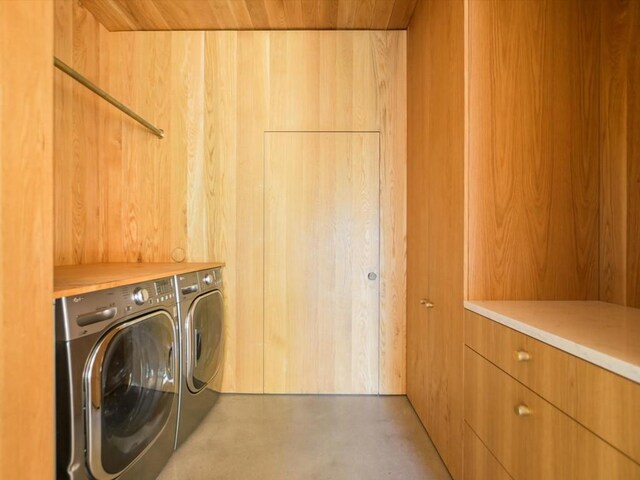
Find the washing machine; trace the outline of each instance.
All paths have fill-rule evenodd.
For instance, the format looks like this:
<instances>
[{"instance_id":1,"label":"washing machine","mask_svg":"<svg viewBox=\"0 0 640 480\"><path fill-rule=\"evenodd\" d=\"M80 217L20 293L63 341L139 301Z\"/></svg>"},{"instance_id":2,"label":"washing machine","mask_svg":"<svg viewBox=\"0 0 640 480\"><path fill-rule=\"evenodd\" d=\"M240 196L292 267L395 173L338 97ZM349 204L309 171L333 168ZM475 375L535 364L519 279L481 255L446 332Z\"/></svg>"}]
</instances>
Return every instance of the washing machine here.
<instances>
[{"instance_id":1,"label":"washing machine","mask_svg":"<svg viewBox=\"0 0 640 480\"><path fill-rule=\"evenodd\" d=\"M224 334L224 306L221 268L216 268L176 276L179 318L180 322L182 377L180 383L180 398L176 442L177 449L197 427L216 402L221 387Z\"/></svg>"},{"instance_id":2,"label":"washing machine","mask_svg":"<svg viewBox=\"0 0 640 480\"><path fill-rule=\"evenodd\" d=\"M156 478L174 450L179 394L179 333L174 276L167 278L62 298L55 302L56 342L56 425L57 479L138 480Z\"/></svg>"}]
</instances>

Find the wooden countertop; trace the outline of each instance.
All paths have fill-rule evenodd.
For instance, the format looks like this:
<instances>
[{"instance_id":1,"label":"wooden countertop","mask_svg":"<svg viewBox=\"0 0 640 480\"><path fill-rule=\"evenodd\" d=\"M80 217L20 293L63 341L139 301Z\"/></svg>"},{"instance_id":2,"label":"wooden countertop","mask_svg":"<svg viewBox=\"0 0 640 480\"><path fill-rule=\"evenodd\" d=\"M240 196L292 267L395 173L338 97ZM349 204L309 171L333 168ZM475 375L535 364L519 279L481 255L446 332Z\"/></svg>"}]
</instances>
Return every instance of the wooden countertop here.
<instances>
[{"instance_id":1,"label":"wooden countertop","mask_svg":"<svg viewBox=\"0 0 640 480\"><path fill-rule=\"evenodd\" d=\"M532 337L636 382L640 384L640 309L631 308L599 301L466 301L465 308Z\"/></svg>"},{"instance_id":2,"label":"wooden countertop","mask_svg":"<svg viewBox=\"0 0 640 480\"><path fill-rule=\"evenodd\" d=\"M76 295L104 289L186 273L196 271L224 266L222 262L211 262L207 263L109 263L63 266L54 267L54 298Z\"/></svg>"}]
</instances>

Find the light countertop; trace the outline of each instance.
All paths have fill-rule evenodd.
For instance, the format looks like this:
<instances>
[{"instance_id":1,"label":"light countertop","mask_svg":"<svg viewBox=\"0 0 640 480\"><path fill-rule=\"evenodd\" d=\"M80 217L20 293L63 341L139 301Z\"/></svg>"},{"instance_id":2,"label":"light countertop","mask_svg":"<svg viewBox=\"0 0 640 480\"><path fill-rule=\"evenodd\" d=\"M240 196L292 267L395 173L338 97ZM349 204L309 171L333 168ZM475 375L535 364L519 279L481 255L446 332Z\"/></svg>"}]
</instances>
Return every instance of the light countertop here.
<instances>
[{"instance_id":1,"label":"light countertop","mask_svg":"<svg viewBox=\"0 0 640 480\"><path fill-rule=\"evenodd\" d=\"M465 308L476 313L615 373L640 384L640 309L631 308L599 301L465 301Z\"/></svg>"},{"instance_id":2,"label":"light countertop","mask_svg":"<svg viewBox=\"0 0 640 480\"><path fill-rule=\"evenodd\" d=\"M76 295L165 277L224 266L222 262L210 262L206 263L109 263L63 266L54 267L54 298Z\"/></svg>"}]
</instances>

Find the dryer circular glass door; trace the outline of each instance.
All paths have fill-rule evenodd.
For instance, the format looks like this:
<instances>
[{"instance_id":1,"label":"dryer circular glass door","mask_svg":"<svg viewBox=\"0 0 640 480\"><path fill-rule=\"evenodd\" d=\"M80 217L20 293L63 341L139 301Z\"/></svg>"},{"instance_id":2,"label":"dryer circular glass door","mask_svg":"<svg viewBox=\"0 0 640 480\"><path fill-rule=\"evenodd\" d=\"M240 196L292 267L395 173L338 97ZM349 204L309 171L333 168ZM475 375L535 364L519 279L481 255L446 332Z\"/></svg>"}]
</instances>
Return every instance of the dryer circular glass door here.
<instances>
[{"instance_id":1,"label":"dryer circular glass door","mask_svg":"<svg viewBox=\"0 0 640 480\"><path fill-rule=\"evenodd\" d=\"M106 333L94 348L85 371L86 414L87 428L87 462L92 475L100 480L113 478L122 472L150 447L164 428L171 416L178 392L175 376L177 361L175 353L176 337L174 319L165 311L159 311L118 325Z\"/></svg>"},{"instance_id":2,"label":"dryer circular glass door","mask_svg":"<svg viewBox=\"0 0 640 480\"><path fill-rule=\"evenodd\" d=\"M222 351L223 325L223 297L220 291L216 290L199 296L193 303L186 318L185 331L187 343L187 369L186 382L190 391L196 393L205 388L217 373L220 367Z\"/></svg>"}]
</instances>

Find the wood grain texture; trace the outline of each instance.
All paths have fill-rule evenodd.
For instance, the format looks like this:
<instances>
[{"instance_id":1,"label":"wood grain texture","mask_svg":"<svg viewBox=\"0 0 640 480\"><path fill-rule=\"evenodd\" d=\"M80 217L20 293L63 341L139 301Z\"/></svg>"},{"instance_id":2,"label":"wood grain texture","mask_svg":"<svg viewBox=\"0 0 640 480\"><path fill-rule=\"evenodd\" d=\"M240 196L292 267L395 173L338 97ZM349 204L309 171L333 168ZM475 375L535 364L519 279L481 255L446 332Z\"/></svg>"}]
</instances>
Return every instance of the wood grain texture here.
<instances>
[{"instance_id":1,"label":"wood grain texture","mask_svg":"<svg viewBox=\"0 0 640 480\"><path fill-rule=\"evenodd\" d=\"M507 473L499 462L495 457L486 447L472 429L465 422L464 439L464 480L510 480L512 477Z\"/></svg>"},{"instance_id":2,"label":"wood grain texture","mask_svg":"<svg viewBox=\"0 0 640 480\"><path fill-rule=\"evenodd\" d=\"M262 393L264 389L263 380L264 300L264 219L264 160L263 137L268 121L269 38L264 34L251 32L218 32L205 34L205 124L204 161L194 164L189 189L189 250L191 259L203 259L215 256L224 257L227 264L224 278L227 314L229 319L225 340L224 391Z\"/></svg>"},{"instance_id":3,"label":"wood grain texture","mask_svg":"<svg viewBox=\"0 0 640 480\"><path fill-rule=\"evenodd\" d=\"M419 3L408 31L408 235L407 268L407 391L409 398L451 474L456 478L462 478L463 422L463 399L462 392L464 265L464 4L460 1L426 1ZM436 306L432 310L419 304L421 299L427 299Z\"/></svg>"},{"instance_id":4,"label":"wood grain texture","mask_svg":"<svg viewBox=\"0 0 640 480\"><path fill-rule=\"evenodd\" d=\"M640 463L640 439L636 433L640 428L640 412L637 407L640 403L640 385L536 340L469 311L465 311L465 344L561 410L606 441ZM526 351L532 358L524 363L516 359L516 351Z\"/></svg>"},{"instance_id":5,"label":"wood grain texture","mask_svg":"<svg viewBox=\"0 0 640 480\"><path fill-rule=\"evenodd\" d=\"M600 212L600 300L622 304L626 304L627 251L627 84L629 24L626 20L626 4L614 1L603 4L601 26L600 104L601 139L600 150L601 159Z\"/></svg>"},{"instance_id":6,"label":"wood grain texture","mask_svg":"<svg viewBox=\"0 0 640 480\"><path fill-rule=\"evenodd\" d=\"M54 410L54 337L51 300L52 286L52 222L53 64L53 4L44 0L27 2L0 2L0 258L0 444L0 478L52 478L54 474L55 443Z\"/></svg>"},{"instance_id":7,"label":"wood grain texture","mask_svg":"<svg viewBox=\"0 0 640 480\"><path fill-rule=\"evenodd\" d=\"M208 32L206 36L207 61L206 92L208 110L217 112L206 119L206 178L212 179L200 187L209 189L212 198L197 216L216 221L209 228L216 236L190 235L190 250L203 252L226 261L226 282L237 282L237 290L227 285L230 310L235 311L237 333L229 332L228 344L238 343L238 354L229 352L226 365L231 369L251 371L238 379L252 378L249 391L262 391L263 279L262 275L263 259L264 131L380 131L381 153L381 204L380 392L404 393L405 331L404 309L406 144L404 140L406 96L404 52L406 36L401 32ZM224 382L234 382L233 371L225 371ZM202 194L192 191L195 198ZM216 194L222 201L213 200Z\"/></svg>"},{"instance_id":8,"label":"wood grain texture","mask_svg":"<svg viewBox=\"0 0 640 480\"><path fill-rule=\"evenodd\" d=\"M58 128L55 137L55 261L57 265L108 262L224 261L227 319L224 391L263 392L263 135L269 130L381 131L381 205L380 392L404 394L405 350L406 59L405 32L108 32L74 1L56 0L56 51L62 60L78 69L87 55L99 64L85 75L167 131L167 137L161 141L110 107L83 95L81 87L57 75L55 104Z\"/></svg>"},{"instance_id":9,"label":"wood grain texture","mask_svg":"<svg viewBox=\"0 0 640 480\"><path fill-rule=\"evenodd\" d=\"M55 54L117 98L157 123L167 131L167 137L161 141L127 117L60 72L56 72L55 97L56 130L55 135L55 265L109 262L154 262L184 260L187 247L187 172L189 163L202 160L204 109L204 33L184 33L110 34L73 0L56 0Z\"/></svg>"},{"instance_id":10,"label":"wood grain texture","mask_svg":"<svg viewBox=\"0 0 640 480\"><path fill-rule=\"evenodd\" d=\"M380 211L379 206L379 133L286 133L270 132L265 135L265 319L264 385L266 393L334 393L369 394L378 392L379 350L379 281L366 278L372 272L377 276L379 272Z\"/></svg>"},{"instance_id":11,"label":"wood grain texture","mask_svg":"<svg viewBox=\"0 0 640 480\"><path fill-rule=\"evenodd\" d=\"M602 3L600 88L601 154L600 257L600 300L638 307L640 303L640 145L638 140L640 129L640 53L637 45L640 40L640 4L636 1L613 1Z\"/></svg>"},{"instance_id":12,"label":"wood grain texture","mask_svg":"<svg viewBox=\"0 0 640 480\"><path fill-rule=\"evenodd\" d=\"M141 30L311 30L319 29L328 30L381 30L405 29L408 25L417 0L208 0L182 0L178 2L165 0L82 0L82 4L110 31Z\"/></svg>"},{"instance_id":13,"label":"wood grain texture","mask_svg":"<svg viewBox=\"0 0 640 480\"><path fill-rule=\"evenodd\" d=\"M629 56L628 105L627 121L628 123L627 152L628 157L627 174L628 213L627 226L627 296L626 305L640 309L640 2L636 1L629 2L630 44Z\"/></svg>"},{"instance_id":14,"label":"wood grain texture","mask_svg":"<svg viewBox=\"0 0 640 480\"><path fill-rule=\"evenodd\" d=\"M547 478L584 479L640 478L640 465L636 463L495 366L469 348L465 352L465 420L512 477L525 480ZM514 409L519 405L526 405L532 413L526 416L517 416Z\"/></svg>"},{"instance_id":15,"label":"wood grain texture","mask_svg":"<svg viewBox=\"0 0 640 480\"><path fill-rule=\"evenodd\" d=\"M575 0L547 1L471 0L469 18L470 71L468 188L469 244L469 299L598 299L599 131L599 2Z\"/></svg>"}]
</instances>

